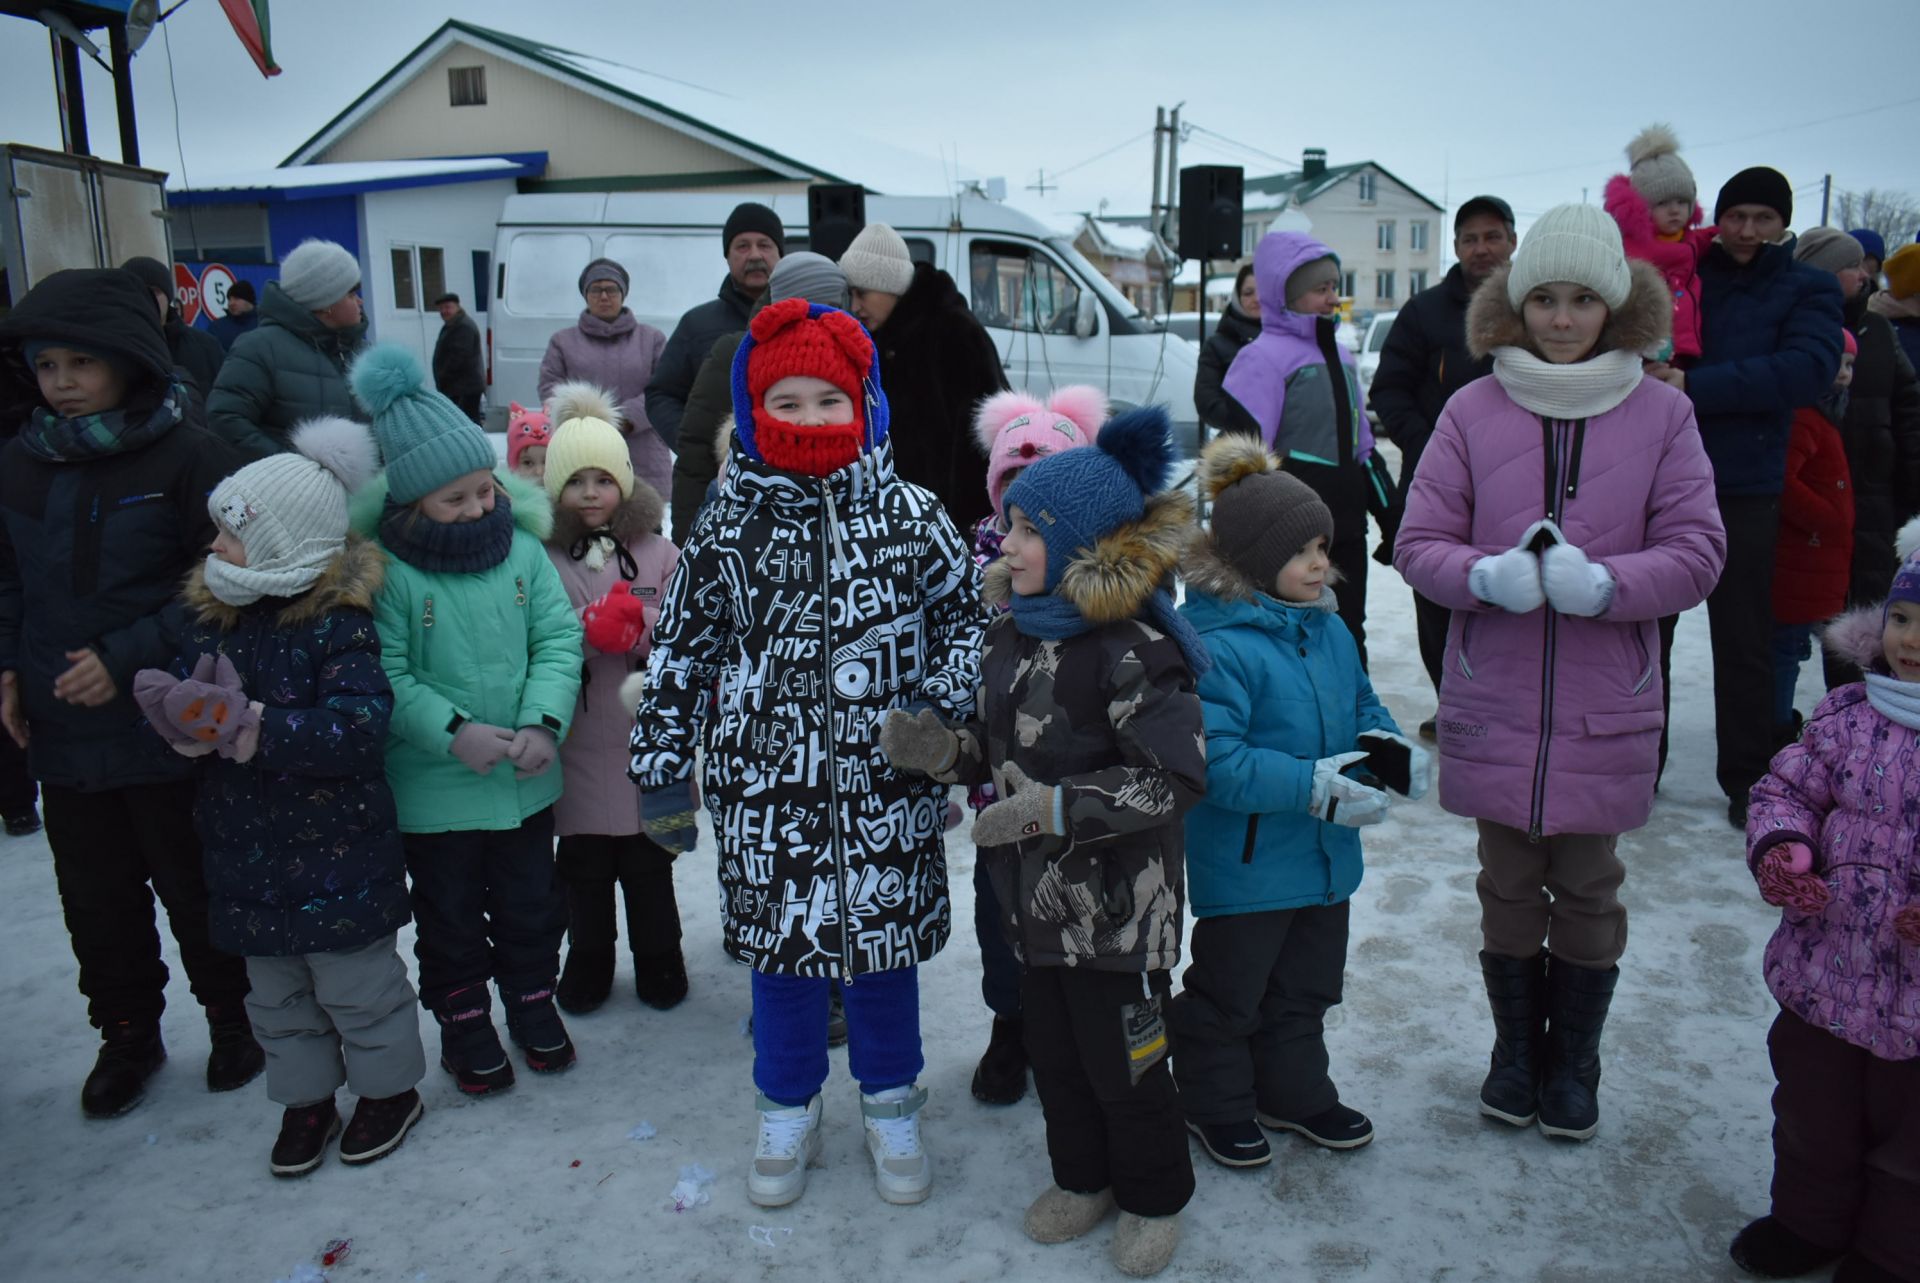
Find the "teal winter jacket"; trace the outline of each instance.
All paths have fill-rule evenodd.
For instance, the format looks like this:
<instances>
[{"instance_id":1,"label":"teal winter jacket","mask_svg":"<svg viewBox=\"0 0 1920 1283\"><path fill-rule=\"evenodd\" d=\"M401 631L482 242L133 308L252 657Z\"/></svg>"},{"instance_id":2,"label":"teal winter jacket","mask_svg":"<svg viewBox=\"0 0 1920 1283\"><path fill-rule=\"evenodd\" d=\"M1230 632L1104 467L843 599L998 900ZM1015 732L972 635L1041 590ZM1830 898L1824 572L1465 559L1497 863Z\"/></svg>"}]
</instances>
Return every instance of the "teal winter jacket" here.
<instances>
[{"instance_id":1,"label":"teal winter jacket","mask_svg":"<svg viewBox=\"0 0 1920 1283\"><path fill-rule=\"evenodd\" d=\"M1210 647L1214 665L1198 682L1207 740L1207 793L1185 818L1189 903L1196 918L1338 903L1350 897L1362 878L1360 831L1315 819L1308 812L1315 761L1355 749L1361 731L1399 729L1371 688L1349 630L1331 608L1331 594L1315 605L1294 605L1260 592L1201 540L1190 551L1183 569L1189 588L1181 610Z\"/></svg>"},{"instance_id":2,"label":"teal winter jacket","mask_svg":"<svg viewBox=\"0 0 1920 1283\"><path fill-rule=\"evenodd\" d=\"M513 762L502 759L486 777L478 776L450 752L454 730L462 719L514 729L544 725L564 741L579 691L583 633L567 593L542 544L553 519L545 491L514 474L495 478L512 502L516 530L506 559L489 569L468 573L428 573L389 551L385 582L375 600L375 623L381 638L381 661L395 695L385 764L403 833L512 829L557 800L563 788L560 760L539 777L517 781ZM354 525L361 533L376 538L387 490L384 476L354 497Z\"/></svg>"}]
</instances>

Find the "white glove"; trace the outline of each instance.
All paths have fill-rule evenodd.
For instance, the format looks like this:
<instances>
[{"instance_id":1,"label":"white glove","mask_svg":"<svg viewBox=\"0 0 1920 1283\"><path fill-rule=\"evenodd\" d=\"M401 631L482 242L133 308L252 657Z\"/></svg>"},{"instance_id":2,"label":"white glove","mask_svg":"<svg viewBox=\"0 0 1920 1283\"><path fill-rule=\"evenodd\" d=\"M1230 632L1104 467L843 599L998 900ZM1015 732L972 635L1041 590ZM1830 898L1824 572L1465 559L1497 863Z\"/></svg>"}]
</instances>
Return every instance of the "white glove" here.
<instances>
[{"instance_id":1,"label":"white glove","mask_svg":"<svg viewBox=\"0 0 1920 1283\"><path fill-rule=\"evenodd\" d=\"M1469 571L1469 588L1477 599L1511 613L1524 615L1540 608L1546 601L1539 559L1524 547L1515 547L1495 555L1483 557L1473 563Z\"/></svg>"},{"instance_id":2,"label":"white glove","mask_svg":"<svg viewBox=\"0 0 1920 1283\"><path fill-rule=\"evenodd\" d=\"M1610 604L1614 594L1615 582L1611 573L1602 565L1590 561L1581 549L1569 543L1558 543L1541 553L1540 579L1547 599L1555 610L1565 615L1591 617L1601 615Z\"/></svg>"},{"instance_id":3,"label":"white glove","mask_svg":"<svg viewBox=\"0 0 1920 1283\"><path fill-rule=\"evenodd\" d=\"M1368 757L1366 752L1351 752L1317 760L1314 764L1309 811L1315 818L1347 827L1359 827L1380 822L1385 818L1389 803L1386 793L1339 774L1344 768Z\"/></svg>"},{"instance_id":4,"label":"white glove","mask_svg":"<svg viewBox=\"0 0 1920 1283\"><path fill-rule=\"evenodd\" d=\"M1427 750L1400 734L1383 730L1368 730L1358 736L1359 747L1368 750L1367 768L1391 789L1412 800L1418 800L1428 792L1431 769L1431 757Z\"/></svg>"}]
</instances>

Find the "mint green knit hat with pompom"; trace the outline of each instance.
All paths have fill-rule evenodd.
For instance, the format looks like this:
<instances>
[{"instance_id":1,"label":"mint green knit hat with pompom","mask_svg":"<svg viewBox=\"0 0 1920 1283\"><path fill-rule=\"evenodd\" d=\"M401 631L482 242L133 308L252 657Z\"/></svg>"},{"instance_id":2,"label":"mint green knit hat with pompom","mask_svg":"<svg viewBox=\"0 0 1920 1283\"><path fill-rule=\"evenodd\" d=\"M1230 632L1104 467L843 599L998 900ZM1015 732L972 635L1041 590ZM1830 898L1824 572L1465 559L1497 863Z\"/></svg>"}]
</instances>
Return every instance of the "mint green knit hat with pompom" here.
<instances>
[{"instance_id":1,"label":"mint green knit hat with pompom","mask_svg":"<svg viewBox=\"0 0 1920 1283\"><path fill-rule=\"evenodd\" d=\"M418 358L406 348L391 342L372 346L353 364L348 381L356 398L372 416L372 430L384 458L390 498L401 504L413 503L463 475L497 467L497 457L485 433L448 399L433 389Z\"/></svg>"}]
</instances>

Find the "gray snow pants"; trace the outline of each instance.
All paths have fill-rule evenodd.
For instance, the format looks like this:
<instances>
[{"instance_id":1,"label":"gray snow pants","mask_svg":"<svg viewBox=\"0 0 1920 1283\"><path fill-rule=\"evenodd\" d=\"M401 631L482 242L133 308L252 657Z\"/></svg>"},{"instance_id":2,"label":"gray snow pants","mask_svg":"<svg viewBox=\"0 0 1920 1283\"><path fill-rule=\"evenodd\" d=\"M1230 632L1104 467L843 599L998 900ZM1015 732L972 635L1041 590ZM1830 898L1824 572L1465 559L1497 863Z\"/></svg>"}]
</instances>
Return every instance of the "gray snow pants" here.
<instances>
[{"instance_id":1,"label":"gray snow pants","mask_svg":"<svg viewBox=\"0 0 1920 1283\"><path fill-rule=\"evenodd\" d=\"M326 1101L344 1082L360 1098L386 1098L415 1087L426 1073L415 992L395 948L396 934L390 933L357 949L283 957L250 957L245 961L252 988L245 1002L255 1035L265 1053L269 1099L287 1107Z\"/></svg>"},{"instance_id":2,"label":"gray snow pants","mask_svg":"<svg viewBox=\"0 0 1920 1283\"><path fill-rule=\"evenodd\" d=\"M1478 820L1480 871L1476 887L1481 904L1484 948L1489 953L1517 959L1536 957L1544 944L1556 958L1582 968L1603 971L1614 966L1625 951L1628 915L1617 894L1626 872L1616 853L1617 835L1555 834L1531 842L1526 831L1485 820Z\"/></svg>"}]
</instances>

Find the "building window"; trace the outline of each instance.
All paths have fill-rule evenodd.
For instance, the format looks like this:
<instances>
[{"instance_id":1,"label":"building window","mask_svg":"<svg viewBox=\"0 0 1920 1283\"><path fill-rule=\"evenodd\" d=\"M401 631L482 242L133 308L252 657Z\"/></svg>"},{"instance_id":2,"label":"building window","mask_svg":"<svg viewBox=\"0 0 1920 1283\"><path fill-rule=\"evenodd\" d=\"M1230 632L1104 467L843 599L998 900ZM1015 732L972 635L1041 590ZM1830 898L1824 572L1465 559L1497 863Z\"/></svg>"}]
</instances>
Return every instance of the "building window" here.
<instances>
[{"instance_id":1,"label":"building window","mask_svg":"<svg viewBox=\"0 0 1920 1283\"><path fill-rule=\"evenodd\" d=\"M423 305L429 306L448 291L445 274L444 250L437 247L421 246L418 251L420 274L420 294Z\"/></svg>"},{"instance_id":2,"label":"building window","mask_svg":"<svg viewBox=\"0 0 1920 1283\"><path fill-rule=\"evenodd\" d=\"M1395 234L1395 224L1391 221L1382 221L1377 224L1377 249L1383 251L1390 251L1394 250Z\"/></svg>"},{"instance_id":3,"label":"building window","mask_svg":"<svg viewBox=\"0 0 1920 1283\"><path fill-rule=\"evenodd\" d=\"M1428 288L1429 274L1426 269L1410 270L1409 277L1409 295L1424 291Z\"/></svg>"},{"instance_id":4,"label":"building window","mask_svg":"<svg viewBox=\"0 0 1920 1283\"><path fill-rule=\"evenodd\" d=\"M1351 270L1342 272L1340 290L1343 297L1352 298L1357 294L1357 273Z\"/></svg>"},{"instance_id":5,"label":"building window","mask_svg":"<svg viewBox=\"0 0 1920 1283\"><path fill-rule=\"evenodd\" d=\"M1259 232L1256 224L1250 222L1243 224L1242 255L1249 256L1253 254L1259 238Z\"/></svg>"},{"instance_id":6,"label":"building window","mask_svg":"<svg viewBox=\"0 0 1920 1283\"><path fill-rule=\"evenodd\" d=\"M167 219L174 259L185 262L218 262L232 264L268 265L273 261L270 249L269 222L265 206L252 204L178 205L167 210Z\"/></svg>"},{"instance_id":7,"label":"building window","mask_svg":"<svg viewBox=\"0 0 1920 1283\"><path fill-rule=\"evenodd\" d=\"M1375 200L1375 176L1370 172L1363 172L1358 179L1359 199L1363 202L1371 202Z\"/></svg>"},{"instance_id":8,"label":"building window","mask_svg":"<svg viewBox=\"0 0 1920 1283\"><path fill-rule=\"evenodd\" d=\"M1415 252L1425 252L1428 248L1428 223L1423 220L1410 222L1409 233L1409 250Z\"/></svg>"},{"instance_id":9,"label":"building window","mask_svg":"<svg viewBox=\"0 0 1920 1283\"><path fill-rule=\"evenodd\" d=\"M454 107L485 105L487 100L484 66L452 67L448 69L450 105Z\"/></svg>"},{"instance_id":10,"label":"building window","mask_svg":"<svg viewBox=\"0 0 1920 1283\"><path fill-rule=\"evenodd\" d=\"M394 305L397 310L414 310L418 309L412 250L407 247L393 247L390 251Z\"/></svg>"},{"instance_id":11,"label":"building window","mask_svg":"<svg viewBox=\"0 0 1920 1283\"><path fill-rule=\"evenodd\" d=\"M1394 271L1381 271L1376 273L1376 300L1382 302L1391 302L1394 297L1395 275Z\"/></svg>"}]
</instances>

